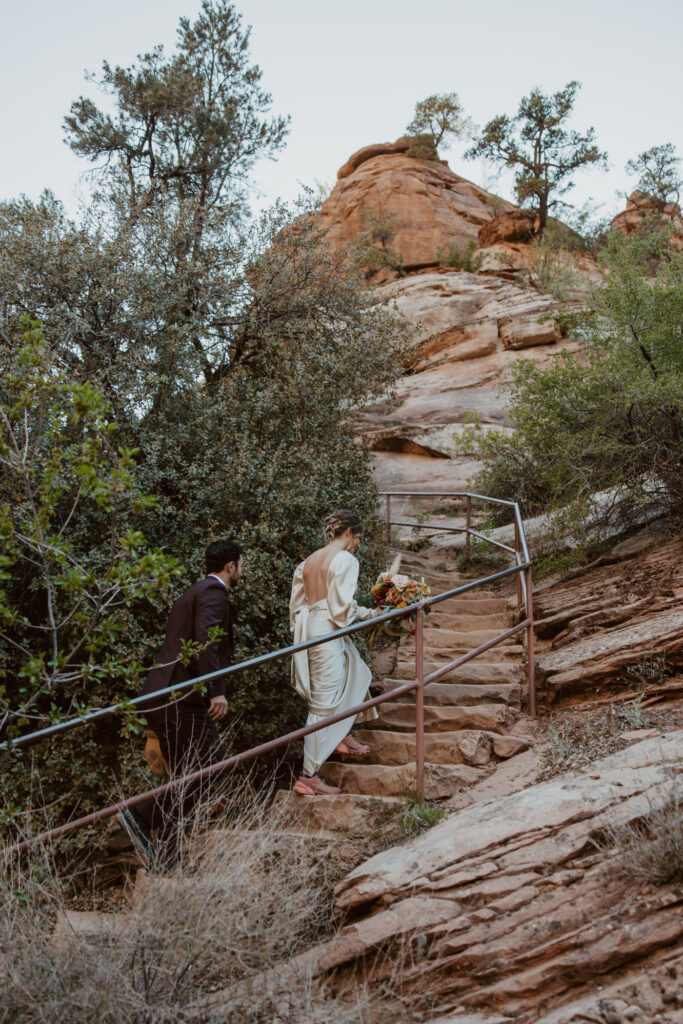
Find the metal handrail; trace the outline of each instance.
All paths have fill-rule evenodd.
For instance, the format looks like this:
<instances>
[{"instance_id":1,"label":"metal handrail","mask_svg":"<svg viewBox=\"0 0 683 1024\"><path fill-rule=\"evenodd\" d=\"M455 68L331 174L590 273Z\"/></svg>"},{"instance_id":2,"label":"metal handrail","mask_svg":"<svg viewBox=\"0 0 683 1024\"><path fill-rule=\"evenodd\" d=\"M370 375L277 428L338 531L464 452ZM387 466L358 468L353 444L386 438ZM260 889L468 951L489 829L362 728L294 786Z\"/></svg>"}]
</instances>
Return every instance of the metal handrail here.
<instances>
[{"instance_id":1,"label":"metal handrail","mask_svg":"<svg viewBox=\"0 0 683 1024\"><path fill-rule=\"evenodd\" d=\"M305 727L150 790L25 840L3 851L4 856L14 855L36 844L50 841L111 816L126 808L135 806L152 797L156 798L181 786L207 777L320 730L416 689L416 793L419 800L423 798L424 748L424 686L440 678L506 639L526 629L529 680L530 712L536 714L534 667L533 612L531 593L531 563L518 504L467 492L403 492L380 492L387 500L387 526L400 525L391 522L390 497L395 496L415 497L432 496L458 496L467 498L467 532L468 550L471 535L480 536L484 541L490 539L471 530L471 499L475 498L514 507L515 513L516 548L511 549L499 544L515 554L515 566L427 598L413 605L353 624L335 632L274 651L159 691L100 709L4 743L3 748L20 746L97 719L149 703L161 696L172 695L208 682L244 671L394 619L416 614L416 676L411 682L338 714L327 717L314 725ZM425 676L423 648L424 609L510 575L515 575L518 581L518 603L525 611L524 619L512 628ZM406 526L429 529L434 528L421 523ZM440 527L462 533L462 527Z\"/></svg>"}]
</instances>

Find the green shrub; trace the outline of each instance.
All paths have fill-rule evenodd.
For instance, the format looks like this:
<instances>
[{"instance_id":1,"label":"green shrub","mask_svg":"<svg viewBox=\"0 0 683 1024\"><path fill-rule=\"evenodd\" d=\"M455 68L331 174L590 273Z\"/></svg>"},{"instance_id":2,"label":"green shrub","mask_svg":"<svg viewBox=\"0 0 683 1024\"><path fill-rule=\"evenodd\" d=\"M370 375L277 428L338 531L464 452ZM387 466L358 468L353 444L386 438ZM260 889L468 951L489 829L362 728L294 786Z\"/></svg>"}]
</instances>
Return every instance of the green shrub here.
<instances>
[{"instance_id":1,"label":"green shrub","mask_svg":"<svg viewBox=\"0 0 683 1024\"><path fill-rule=\"evenodd\" d=\"M569 320L574 332L583 338L586 356L582 361L562 352L548 369L539 369L530 359L514 364L511 385L511 434L469 428L458 439L458 449L477 452L484 463L473 484L477 490L520 502L527 515L549 510L559 533L571 533L575 540L599 540L608 527L626 528L652 509L678 515L683 507L683 259L662 233L628 238L614 231L601 258L606 282L592 294L592 312Z\"/></svg>"},{"instance_id":2,"label":"green shrub","mask_svg":"<svg viewBox=\"0 0 683 1024\"><path fill-rule=\"evenodd\" d=\"M478 244L471 238L463 250L459 244L452 244L446 249L441 246L437 247L437 259L440 265L450 267L472 273L476 273L482 265L484 254L476 252Z\"/></svg>"}]
</instances>

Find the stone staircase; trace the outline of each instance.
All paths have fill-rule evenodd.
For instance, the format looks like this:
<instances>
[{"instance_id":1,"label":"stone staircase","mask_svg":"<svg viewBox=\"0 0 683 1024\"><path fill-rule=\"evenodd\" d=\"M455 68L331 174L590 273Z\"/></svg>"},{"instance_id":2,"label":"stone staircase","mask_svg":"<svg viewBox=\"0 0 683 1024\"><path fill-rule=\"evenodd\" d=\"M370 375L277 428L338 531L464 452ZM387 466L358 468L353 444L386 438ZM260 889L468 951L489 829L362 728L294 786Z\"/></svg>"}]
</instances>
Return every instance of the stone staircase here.
<instances>
[{"instance_id":1,"label":"stone staircase","mask_svg":"<svg viewBox=\"0 0 683 1024\"><path fill-rule=\"evenodd\" d=\"M527 749L529 727L521 710L525 679L521 645L516 637L506 640L424 688L425 759L424 788L426 801L446 801L490 776L503 761ZM394 804L399 808L415 794L415 693L409 693L378 707L379 720L353 729L358 739L371 746L371 753L359 759L337 754L321 769L326 780L343 788L341 796L302 798L282 789L276 795L276 805L295 829L322 833L342 829L349 835L367 828L368 811L382 801L389 812ZM508 602L515 585L512 579L504 592L478 589L439 604L424 619L424 669L427 674L499 635L513 625L513 611ZM394 651L384 650L373 658L373 695L388 692L415 678L415 636L405 633ZM435 594L478 577L464 575L449 567L454 556L442 550L431 549L403 554L402 571L423 575Z\"/></svg>"}]
</instances>

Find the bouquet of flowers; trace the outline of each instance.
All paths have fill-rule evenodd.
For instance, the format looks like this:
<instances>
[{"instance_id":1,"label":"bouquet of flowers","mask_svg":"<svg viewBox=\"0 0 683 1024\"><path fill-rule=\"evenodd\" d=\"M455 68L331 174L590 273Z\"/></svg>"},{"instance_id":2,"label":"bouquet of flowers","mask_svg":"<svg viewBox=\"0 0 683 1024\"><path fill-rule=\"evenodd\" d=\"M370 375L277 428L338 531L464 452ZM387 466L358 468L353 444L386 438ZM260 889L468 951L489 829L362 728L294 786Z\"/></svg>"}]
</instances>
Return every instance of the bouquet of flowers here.
<instances>
[{"instance_id":1,"label":"bouquet of flowers","mask_svg":"<svg viewBox=\"0 0 683 1024\"><path fill-rule=\"evenodd\" d=\"M424 578L399 572L400 564L400 554L387 572L381 573L371 590L371 595L376 607L380 608L383 613L395 609L404 608L417 603L430 595L431 591ZM379 624L369 633L369 641L376 640L379 635L385 631L392 635L398 635L408 632L407 628L402 625L402 619L391 623ZM430 608L424 609L429 612Z\"/></svg>"}]
</instances>

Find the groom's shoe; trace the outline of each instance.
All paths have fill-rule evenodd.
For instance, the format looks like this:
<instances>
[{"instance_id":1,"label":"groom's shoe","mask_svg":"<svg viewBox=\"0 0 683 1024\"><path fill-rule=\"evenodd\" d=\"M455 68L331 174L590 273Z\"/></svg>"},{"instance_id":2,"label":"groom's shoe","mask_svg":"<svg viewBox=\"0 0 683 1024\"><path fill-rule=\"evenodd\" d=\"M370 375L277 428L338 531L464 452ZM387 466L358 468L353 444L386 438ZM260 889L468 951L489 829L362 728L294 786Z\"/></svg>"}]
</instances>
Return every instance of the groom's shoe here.
<instances>
[{"instance_id":1,"label":"groom's shoe","mask_svg":"<svg viewBox=\"0 0 683 1024\"><path fill-rule=\"evenodd\" d=\"M133 808L125 808L116 815L118 822L127 833L143 863L147 868L155 862L158 852L158 848L143 817Z\"/></svg>"},{"instance_id":2,"label":"groom's shoe","mask_svg":"<svg viewBox=\"0 0 683 1024\"><path fill-rule=\"evenodd\" d=\"M302 795L314 795L329 796L338 795L341 791L341 789L330 785L324 782L318 772L310 776L303 774L299 776L293 788L293 792Z\"/></svg>"}]
</instances>

